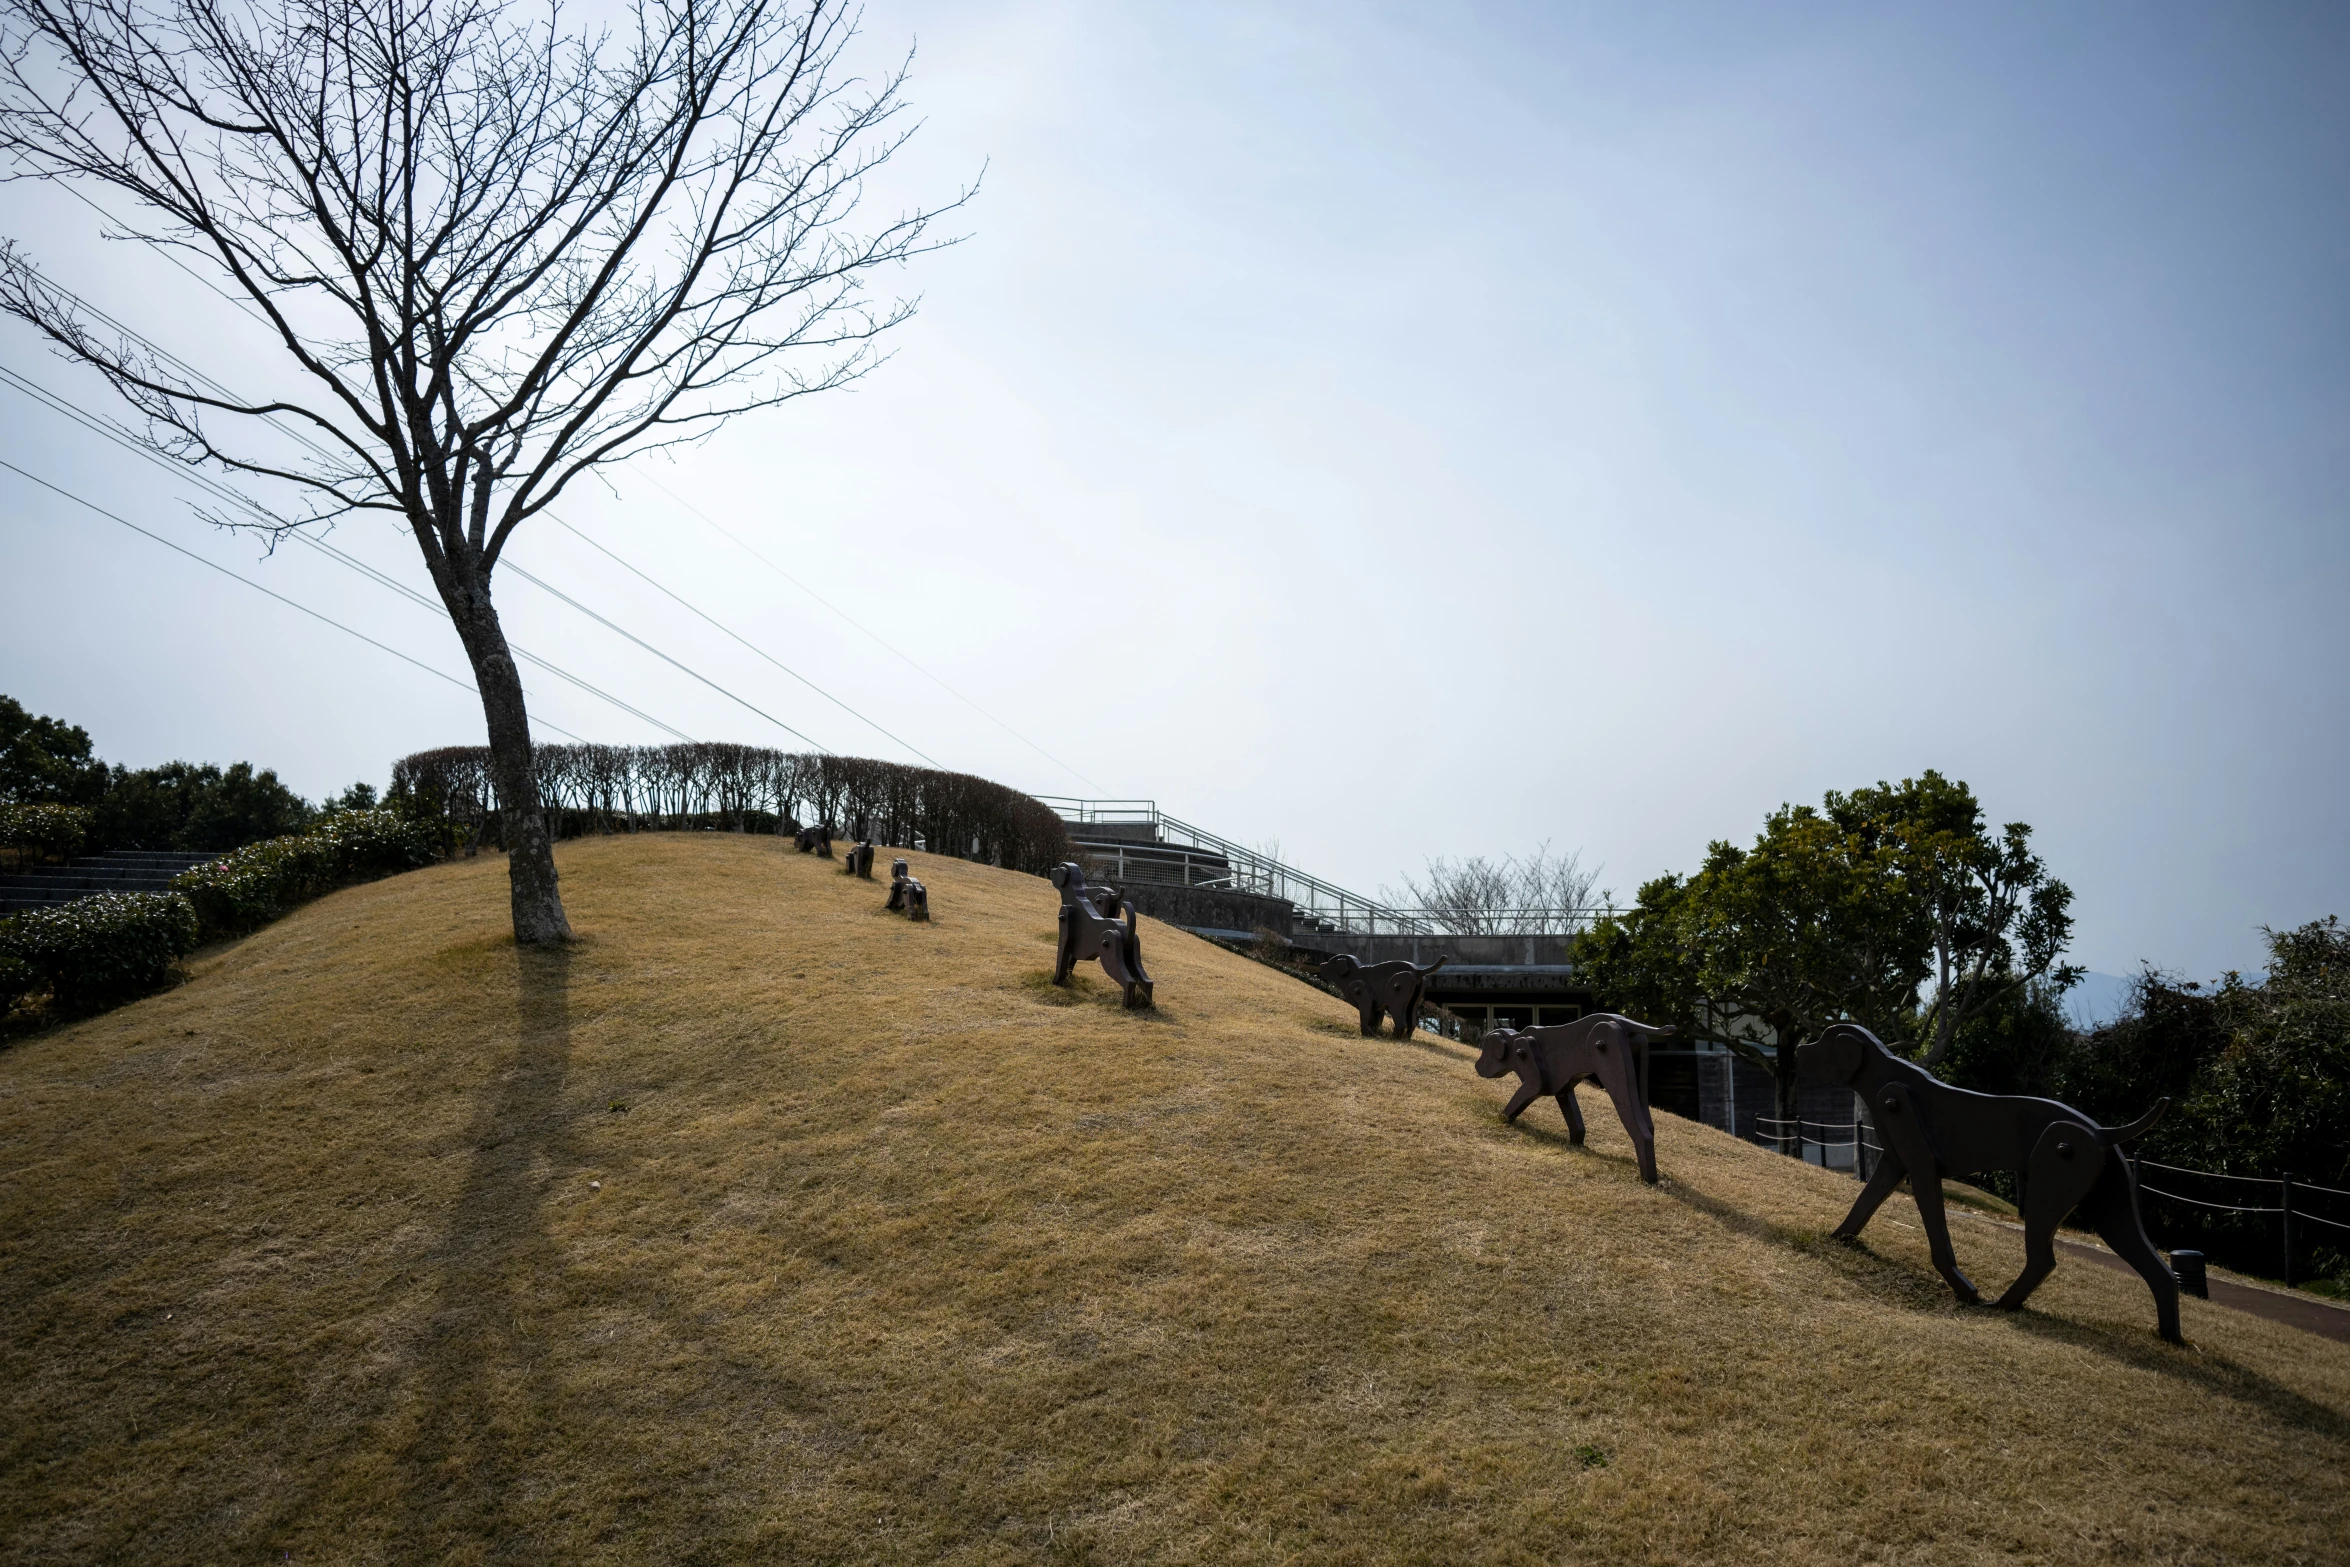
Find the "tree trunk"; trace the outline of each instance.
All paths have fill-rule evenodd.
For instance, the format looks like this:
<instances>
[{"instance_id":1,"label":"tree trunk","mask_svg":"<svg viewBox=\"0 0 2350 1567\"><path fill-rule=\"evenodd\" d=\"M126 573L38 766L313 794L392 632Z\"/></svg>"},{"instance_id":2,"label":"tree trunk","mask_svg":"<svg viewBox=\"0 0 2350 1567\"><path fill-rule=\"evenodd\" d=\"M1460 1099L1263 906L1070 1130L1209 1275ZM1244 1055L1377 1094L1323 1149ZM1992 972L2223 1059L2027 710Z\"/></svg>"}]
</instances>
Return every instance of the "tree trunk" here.
<instances>
[{"instance_id":1,"label":"tree trunk","mask_svg":"<svg viewBox=\"0 0 2350 1567\"><path fill-rule=\"evenodd\" d=\"M469 658L484 705L492 781L500 803L501 824L508 854L513 930L517 946L532 947L567 941L572 936L561 900L549 832L537 784L523 690L515 662L504 636L485 581L451 563L451 581L443 584L444 596Z\"/></svg>"},{"instance_id":2,"label":"tree trunk","mask_svg":"<svg viewBox=\"0 0 2350 1567\"><path fill-rule=\"evenodd\" d=\"M1796 1065L1796 1045L1791 1036L1791 1029L1779 1029L1774 1047L1773 1057L1778 1116L1783 1124L1780 1128L1783 1140L1795 1142L1797 1153L1801 1151L1799 1082Z\"/></svg>"}]
</instances>

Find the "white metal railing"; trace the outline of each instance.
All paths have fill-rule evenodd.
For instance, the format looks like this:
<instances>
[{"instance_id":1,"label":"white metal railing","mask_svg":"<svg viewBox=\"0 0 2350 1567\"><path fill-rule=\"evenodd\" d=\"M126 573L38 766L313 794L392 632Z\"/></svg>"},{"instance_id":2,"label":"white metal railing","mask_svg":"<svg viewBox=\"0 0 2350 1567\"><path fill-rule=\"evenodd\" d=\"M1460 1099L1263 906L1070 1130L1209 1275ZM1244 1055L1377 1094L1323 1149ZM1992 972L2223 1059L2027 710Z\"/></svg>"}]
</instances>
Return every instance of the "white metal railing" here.
<instances>
[{"instance_id":1,"label":"white metal railing","mask_svg":"<svg viewBox=\"0 0 2350 1567\"><path fill-rule=\"evenodd\" d=\"M1356 934L1444 934L1421 916L1393 908L1295 869L1263 853L1164 814L1152 800L1090 800L1067 797L1037 796L1071 825L1147 825L1154 830L1155 842L1133 845L1136 850L1193 848L1211 853L1229 866L1229 878L1219 884L1241 892L1288 900L1308 924ZM1104 842L1092 852L1114 857L1117 846Z\"/></svg>"},{"instance_id":2,"label":"white metal railing","mask_svg":"<svg viewBox=\"0 0 2350 1567\"><path fill-rule=\"evenodd\" d=\"M1288 900L1306 924L1355 935L1564 936L1576 933L1613 908L1461 910L1395 908L1319 879L1258 851L1164 814L1153 800L1104 800L1037 796L1071 826L1148 827L1153 836L1128 842L1103 838L1090 845L1088 852L1111 877L1225 889Z\"/></svg>"}]
</instances>

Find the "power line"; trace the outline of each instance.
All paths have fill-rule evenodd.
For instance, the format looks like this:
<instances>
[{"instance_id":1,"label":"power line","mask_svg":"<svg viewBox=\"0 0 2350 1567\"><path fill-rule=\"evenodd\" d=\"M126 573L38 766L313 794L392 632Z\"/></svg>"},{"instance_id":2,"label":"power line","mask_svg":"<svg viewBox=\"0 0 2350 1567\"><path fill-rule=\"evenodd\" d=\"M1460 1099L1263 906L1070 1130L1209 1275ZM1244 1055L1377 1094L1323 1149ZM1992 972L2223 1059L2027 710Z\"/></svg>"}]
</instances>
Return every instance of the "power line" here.
<instances>
[{"instance_id":1,"label":"power line","mask_svg":"<svg viewBox=\"0 0 2350 1567\"><path fill-rule=\"evenodd\" d=\"M948 683L797 578L784 570L698 508L640 470L638 475L670 499L839 618L1039 755L1095 790L1104 787L1051 753ZM937 760L799 674L613 552L549 512L550 517L575 535L692 612L793 678L916 756L936 767L944 767ZM191 364L70 290L52 282L50 286L98 319L139 343L227 401L241 401L228 387ZM726 694L733 700L821 750L827 749L790 726L785 725L673 659L572 600L565 598L566 602L670 663ZM249 316L268 325L249 300L241 299L192 267L170 248L156 244L151 238L140 236L159 254L193 279ZM308 432L288 425L277 415L267 415L268 422L319 456L331 458L331 454ZM112 215L78 188L69 184L65 188L85 205L102 217L114 222ZM675 735L681 732L656 720L650 720ZM556 591L532 577L533 582L550 592ZM239 496L240 503L249 507L254 504ZM607 695L606 700L626 707ZM316 543L297 533L306 542Z\"/></svg>"},{"instance_id":2,"label":"power line","mask_svg":"<svg viewBox=\"0 0 2350 1567\"><path fill-rule=\"evenodd\" d=\"M640 469L629 470L787 582L799 589L823 607L1028 747L1098 792L1105 788L1053 754L974 701L778 565L708 515Z\"/></svg>"},{"instance_id":3,"label":"power line","mask_svg":"<svg viewBox=\"0 0 2350 1567\"><path fill-rule=\"evenodd\" d=\"M472 695L479 696L477 688L314 609L235 572L54 483L0 458L0 466L15 474L221 574L227 576L283 604L388 653ZM540 718L540 725L576 741L582 738Z\"/></svg>"},{"instance_id":4,"label":"power line","mask_svg":"<svg viewBox=\"0 0 2350 1567\"><path fill-rule=\"evenodd\" d=\"M823 689L699 608L570 523L550 512L550 519L582 541L749 650L907 751L935 767L944 768L943 764Z\"/></svg>"},{"instance_id":5,"label":"power line","mask_svg":"<svg viewBox=\"0 0 2350 1567\"><path fill-rule=\"evenodd\" d=\"M445 616L446 611L389 576L301 531L242 493L187 465L172 463L100 414L94 414L0 366L0 378L104 435L161 464L190 472L205 489L254 515L279 536L288 535ZM821 752L833 754L830 749L510 561L514 573ZM942 765L772 657L614 553L556 516L554 521L837 706L934 766ZM225 385L70 290L52 285L75 305L167 362L226 401L242 401ZM510 644L518 654L683 740L690 736ZM266 415L267 422L320 457L332 460L333 455L307 432L291 426L277 415Z\"/></svg>"},{"instance_id":6,"label":"power line","mask_svg":"<svg viewBox=\"0 0 2350 1567\"><path fill-rule=\"evenodd\" d=\"M509 639L507 645L518 657L682 741L690 742L693 736L552 663ZM447 620L446 608L360 559L307 534L296 531L289 535L300 543L377 582Z\"/></svg>"},{"instance_id":7,"label":"power line","mask_svg":"<svg viewBox=\"0 0 2350 1567\"><path fill-rule=\"evenodd\" d=\"M875 730L896 745L938 768L944 765L786 665L639 568L550 511L550 519L622 567L828 701ZM141 345L226 401L243 401L223 383L69 289L51 285L89 315ZM664 653L516 566L512 567L518 574L645 649L716 689L796 737L830 754L834 754L806 735L757 708ZM294 529L283 529L302 542L319 549L398 592L445 615L445 609L377 570ZM84 423L112 424L36 386L0 365L0 375L71 415L80 417ZM288 424L280 415L263 415L267 422L318 456L332 460L333 454L307 431ZM282 528L283 521L240 494L228 490L197 470L198 479L206 488L258 514L267 522ZM191 276L242 309L248 306L190 268L176 256L165 250L163 254ZM682 739L688 737L667 725L638 714ZM132 445L113 429L100 429L100 433ZM76 190L76 195L102 215L104 211ZM138 445L144 456L156 457L150 448ZM607 695L605 699L626 707Z\"/></svg>"},{"instance_id":8,"label":"power line","mask_svg":"<svg viewBox=\"0 0 2350 1567\"><path fill-rule=\"evenodd\" d=\"M506 569L641 648L666 662L770 723L828 755L837 754L805 734L603 616L539 578L509 559L503 563Z\"/></svg>"},{"instance_id":9,"label":"power line","mask_svg":"<svg viewBox=\"0 0 2350 1567\"><path fill-rule=\"evenodd\" d=\"M193 467L174 462L114 424L0 365L0 381L149 461L189 478L208 492L247 511L281 533L363 575L447 620L446 608L355 557L301 531L285 527L283 520L240 492ZM685 742L693 739L687 733L600 688L509 639L508 648L520 659ZM581 737L550 722L544 726L577 740Z\"/></svg>"}]
</instances>

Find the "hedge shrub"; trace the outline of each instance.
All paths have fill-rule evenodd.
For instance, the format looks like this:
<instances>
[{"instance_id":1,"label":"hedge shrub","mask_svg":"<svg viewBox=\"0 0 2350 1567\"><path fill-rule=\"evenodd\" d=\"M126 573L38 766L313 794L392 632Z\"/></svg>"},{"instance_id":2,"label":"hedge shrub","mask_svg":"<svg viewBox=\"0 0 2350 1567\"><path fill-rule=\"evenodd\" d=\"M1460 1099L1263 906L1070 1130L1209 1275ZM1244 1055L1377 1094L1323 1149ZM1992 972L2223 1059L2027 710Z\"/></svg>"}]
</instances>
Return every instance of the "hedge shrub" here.
<instances>
[{"instance_id":1,"label":"hedge shrub","mask_svg":"<svg viewBox=\"0 0 2350 1567\"><path fill-rule=\"evenodd\" d=\"M8 850L15 864L19 867L52 859L70 858L82 848L89 829L91 813L87 809L65 805L32 803L28 804L0 804L0 847Z\"/></svg>"},{"instance_id":2,"label":"hedge shrub","mask_svg":"<svg viewBox=\"0 0 2350 1567\"><path fill-rule=\"evenodd\" d=\"M0 921L0 1018L4 1018L17 1003L42 987L39 972L15 951L11 941L18 922L12 918Z\"/></svg>"},{"instance_id":3,"label":"hedge shrub","mask_svg":"<svg viewBox=\"0 0 2350 1567\"><path fill-rule=\"evenodd\" d=\"M197 945L197 914L187 897L168 893L103 893L0 922L0 991L13 981L19 988L13 1002L44 981L55 1005L67 1011L93 1010L130 1000L167 985L177 962Z\"/></svg>"},{"instance_id":4,"label":"hedge shrub","mask_svg":"<svg viewBox=\"0 0 2350 1567\"><path fill-rule=\"evenodd\" d=\"M389 811L337 811L322 818L310 831L250 845L175 877L172 888L190 899L207 940L252 930L293 904L353 882L369 880L423 866L433 859L430 831Z\"/></svg>"},{"instance_id":5,"label":"hedge shrub","mask_svg":"<svg viewBox=\"0 0 2350 1567\"><path fill-rule=\"evenodd\" d=\"M729 743L689 742L666 746L536 745L532 759L547 826L555 838L621 831L717 829L789 833L805 812L843 834L861 817L877 843L907 846L1039 874L1076 855L1059 815L1042 801L979 777L865 758L792 753ZM395 764L388 800L410 816L431 821L450 846L504 842L504 827L486 747L451 747L413 754Z\"/></svg>"}]
</instances>

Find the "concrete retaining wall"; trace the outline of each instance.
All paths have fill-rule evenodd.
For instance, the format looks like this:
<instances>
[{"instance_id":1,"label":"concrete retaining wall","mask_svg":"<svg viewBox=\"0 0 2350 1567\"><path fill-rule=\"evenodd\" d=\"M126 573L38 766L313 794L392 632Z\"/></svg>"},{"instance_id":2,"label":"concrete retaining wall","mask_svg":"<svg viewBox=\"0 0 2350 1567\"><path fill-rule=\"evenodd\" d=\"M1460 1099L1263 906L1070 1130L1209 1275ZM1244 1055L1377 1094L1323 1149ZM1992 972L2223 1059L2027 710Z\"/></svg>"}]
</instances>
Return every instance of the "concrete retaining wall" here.
<instances>
[{"instance_id":1,"label":"concrete retaining wall","mask_svg":"<svg viewBox=\"0 0 2350 1567\"><path fill-rule=\"evenodd\" d=\"M1286 900L1221 889L1186 887L1138 881L1118 887L1140 913L1183 927L1248 933L1265 927L1286 938L1293 933L1294 906Z\"/></svg>"}]
</instances>

